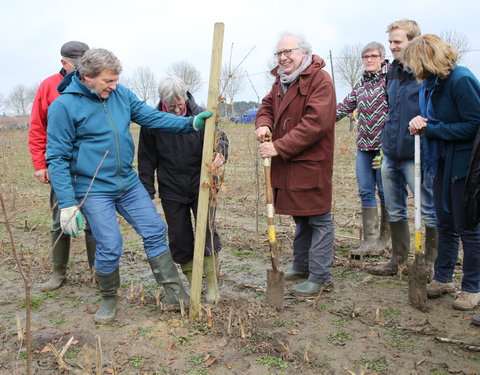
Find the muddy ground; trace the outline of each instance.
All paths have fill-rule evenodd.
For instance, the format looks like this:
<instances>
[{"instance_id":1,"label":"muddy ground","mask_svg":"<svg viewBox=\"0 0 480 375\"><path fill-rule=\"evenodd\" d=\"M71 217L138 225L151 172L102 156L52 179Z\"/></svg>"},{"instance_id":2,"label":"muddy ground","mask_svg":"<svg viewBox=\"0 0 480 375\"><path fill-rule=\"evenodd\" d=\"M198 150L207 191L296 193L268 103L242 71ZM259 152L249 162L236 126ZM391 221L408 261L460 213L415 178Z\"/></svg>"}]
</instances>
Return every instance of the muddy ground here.
<instances>
[{"instance_id":1,"label":"muddy ground","mask_svg":"<svg viewBox=\"0 0 480 375\"><path fill-rule=\"evenodd\" d=\"M75 239L68 274L68 282L56 292L40 293L39 284L47 279L50 266L41 267L42 261L49 252L49 230L48 187L40 185L34 178L26 144L27 131L1 132L0 137L0 182L17 251L24 266L30 265L34 281L32 292L32 330L33 374L249 374L480 374L480 328L470 324L472 312L455 311L451 307L453 294L429 301L431 311L424 313L408 305L408 282L405 277L371 277L363 270L366 263L382 261L382 257L361 261L349 259L349 251L358 245L361 217L354 170L355 148L355 132L349 132L347 122L342 122L337 128L334 182L335 257L333 268L335 291L310 298L297 298L288 291L296 282L286 282L285 310L279 313L265 303L266 270L270 267L267 238L262 164L258 161L251 125L223 125L230 139L230 158L225 171L225 181L218 198L217 226L223 242L219 283L222 300L217 306L204 305L203 318L193 322L178 311L162 311L156 304L156 286L142 249L140 238L121 220L124 236L124 254L121 265L122 286L116 322L100 326L93 322L93 314L99 305L99 294L88 280L82 239ZM18 339L17 315L24 325L25 299L23 283L13 257L2 214L0 233L0 374L24 374L26 370L25 342ZM289 268L294 225L290 217L277 216L276 221L283 271ZM55 357L52 347L57 351L67 349L60 360ZM462 274L460 267L455 275L457 284ZM211 318L207 320L207 306L211 311ZM139 294L140 286L144 292L143 301ZM442 337L454 342L441 342Z\"/></svg>"}]
</instances>

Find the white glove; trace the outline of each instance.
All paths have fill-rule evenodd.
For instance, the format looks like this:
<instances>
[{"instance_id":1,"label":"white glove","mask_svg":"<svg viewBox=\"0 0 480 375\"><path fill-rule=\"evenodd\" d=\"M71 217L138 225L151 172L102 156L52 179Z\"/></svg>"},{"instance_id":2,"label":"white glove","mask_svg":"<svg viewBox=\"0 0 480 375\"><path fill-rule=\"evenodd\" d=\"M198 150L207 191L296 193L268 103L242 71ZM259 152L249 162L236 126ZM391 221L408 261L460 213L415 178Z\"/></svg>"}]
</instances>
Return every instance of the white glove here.
<instances>
[{"instance_id":1,"label":"white glove","mask_svg":"<svg viewBox=\"0 0 480 375\"><path fill-rule=\"evenodd\" d=\"M83 217L78 207L76 206L69 207L60 209L60 223L63 233L67 234L75 238L79 235L79 231L83 229Z\"/></svg>"}]
</instances>

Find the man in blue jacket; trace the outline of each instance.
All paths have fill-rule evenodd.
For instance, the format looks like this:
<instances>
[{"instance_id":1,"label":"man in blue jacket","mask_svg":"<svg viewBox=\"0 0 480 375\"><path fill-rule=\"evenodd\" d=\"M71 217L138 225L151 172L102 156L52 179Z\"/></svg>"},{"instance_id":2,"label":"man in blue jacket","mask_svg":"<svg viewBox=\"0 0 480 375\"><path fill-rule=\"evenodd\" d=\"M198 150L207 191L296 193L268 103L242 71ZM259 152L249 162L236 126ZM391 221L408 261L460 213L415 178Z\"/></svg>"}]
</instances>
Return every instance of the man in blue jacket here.
<instances>
[{"instance_id":1,"label":"man in blue jacket","mask_svg":"<svg viewBox=\"0 0 480 375\"><path fill-rule=\"evenodd\" d=\"M189 301L181 283L166 240L166 227L133 168L134 144L129 129L131 121L147 127L174 133L187 133L203 129L206 118L211 116L212 112L203 112L195 117L180 117L160 112L141 101L127 88L117 83L122 69L120 62L111 52L103 49L94 49L88 51L81 60L79 69L67 75L58 87L61 96L51 104L48 113L48 127L47 162L52 184L59 202L61 227L64 232L75 237L82 226L81 210L90 224L96 245L95 264L99 289L103 298L101 305L94 318L97 323L106 323L114 320L117 303L117 290L120 285L119 264L122 251L122 238L116 216L116 211L131 225L143 239L144 249L157 283L163 285L166 296L164 302L168 304L178 304L179 300Z\"/></svg>"},{"instance_id":2,"label":"man in blue jacket","mask_svg":"<svg viewBox=\"0 0 480 375\"><path fill-rule=\"evenodd\" d=\"M386 28L389 35L389 46L394 58L386 78L387 82L388 113L385 125L382 131L382 143L383 159L381 170L386 209L389 217L392 247L392 255L389 262L366 269L371 273L377 275L395 275L398 271L399 261L402 266L406 266L409 252L410 240L406 199L408 194L407 186L414 192L414 139L408 129L410 119L420 114L419 99L419 90L420 86L410 70L405 69L400 60L401 53L413 39L421 34L418 24L412 20L404 19L392 23ZM433 266L437 253L438 236L436 226L436 217L433 198L433 180L428 174L422 174L421 201L422 217L426 225L425 244L425 259L429 281L433 275Z\"/></svg>"}]
</instances>

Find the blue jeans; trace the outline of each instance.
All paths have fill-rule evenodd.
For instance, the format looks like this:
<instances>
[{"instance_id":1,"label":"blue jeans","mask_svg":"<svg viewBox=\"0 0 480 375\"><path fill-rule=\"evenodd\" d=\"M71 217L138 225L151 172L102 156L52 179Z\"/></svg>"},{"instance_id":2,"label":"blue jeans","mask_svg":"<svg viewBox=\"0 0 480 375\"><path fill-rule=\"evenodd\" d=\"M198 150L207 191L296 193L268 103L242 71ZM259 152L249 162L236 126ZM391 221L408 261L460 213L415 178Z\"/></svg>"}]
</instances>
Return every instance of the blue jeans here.
<instances>
[{"instance_id":1,"label":"blue jeans","mask_svg":"<svg viewBox=\"0 0 480 375\"><path fill-rule=\"evenodd\" d=\"M333 256L334 228L331 214L330 212L322 215L306 216L292 216L296 224L293 246L293 262L292 269L303 272L309 272L309 281L317 283L324 283L332 280L331 267Z\"/></svg>"},{"instance_id":2,"label":"blue jeans","mask_svg":"<svg viewBox=\"0 0 480 375\"><path fill-rule=\"evenodd\" d=\"M356 159L356 172L359 194L361 201L362 207L377 207L377 203L375 195L377 187L378 189L378 195L380 199L380 203L383 207L385 204L382 180L380 169L373 169L372 164L373 158L379 155L379 151L365 151L357 150Z\"/></svg>"},{"instance_id":3,"label":"blue jeans","mask_svg":"<svg viewBox=\"0 0 480 375\"><path fill-rule=\"evenodd\" d=\"M408 219L407 206L406 202L408 193L407 186L414 192L414 187L415 171L414 160L400 161L393 160L384 155L381 169L385 200L385 204L390 222L405 221ZM436 227L436 215L433 197L433 178L426 173L422 173L421 198L421 211L422 217L427 227Z\"/></svg>"},{"instance_id":4,"label":"blue jeans","mask_svg":"<svg viewBox=\"0 0 480 375\"><path fill-rule=\"evenodd\" d=\"M442 161L439 166L434 185L434 195L438 221L438 255L434 266L435 270L434 279L440 282L452 282L454 270L459 250L459 240L462 239L463 255L463 273L461 286L461 290L472 293L480 292L480 224L471 230L464 229L463 206L463 197L466 179L451 181L449 186L450 192L444 192L442 188L444 171L444 166ZM442 194L447 193L447 205L449 212L444 211L442 200Z\"/></svg>"},{"instance_id":5,"label":"blue jeans","mask_svg":"<svg viewBox=\"0 0 480 375\"><path fill-rule=\"evenodd\" d=\"M147 259L151 259L169 250L166 238L167 230L163 221L142 184L139 183L128 191L116 195L88 196L81 209L90 225L96 243L95 266L98 273L106 275L112 273L119 265L122 252L122 238L116 215L116 211L129 223L142 238Z\"/></svg>"}]
</instances>

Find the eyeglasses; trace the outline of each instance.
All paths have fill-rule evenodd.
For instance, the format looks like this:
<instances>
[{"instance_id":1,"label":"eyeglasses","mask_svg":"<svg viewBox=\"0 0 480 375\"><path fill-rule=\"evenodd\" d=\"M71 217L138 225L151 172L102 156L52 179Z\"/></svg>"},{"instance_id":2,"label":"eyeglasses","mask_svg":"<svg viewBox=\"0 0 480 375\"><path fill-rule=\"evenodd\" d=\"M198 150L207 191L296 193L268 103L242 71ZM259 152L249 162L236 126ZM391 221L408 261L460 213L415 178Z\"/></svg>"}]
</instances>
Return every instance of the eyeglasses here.
<instances>
[{"instance_id":1,"label":"eyeglasses","mask_svg":"<svg viewBox=\"0 0 480 375\"><path fill-rule=\"evenodd\" d=\"M278 58L280 58L282 54L286 57L290 57L292 53L292 51L300 49L298 48L289 48L291 49L286 49L279 51L275 52L274 55L275 56Z\"/></svg>"},{"instance_id":2,"label":"eyeglasses","mask_svg":"<svg viewBox=\"0 0 480 375\"><path fill-rule=\"evenodd\" d=\"M175 112L176 110L180 111L184 109L185 105L185 103L181 104L176 104L167 106L167 110L170 112Z\"/></svg>"},{"instance_id":3,"label":"eyeglasses","mask_svg":"<svg viewBox=\"0 0 480 375\"><path fill-rule=\"evenodd\" d=\"M376 54L372 54L370 55L366 55L362 56L362 59L365 60L370 60L368 59L374 60L380 57L380 55Z\"/></svg>"}]
</instances>

